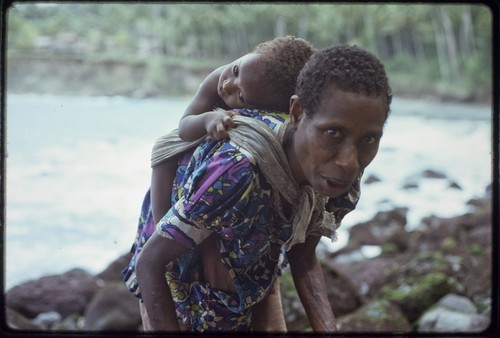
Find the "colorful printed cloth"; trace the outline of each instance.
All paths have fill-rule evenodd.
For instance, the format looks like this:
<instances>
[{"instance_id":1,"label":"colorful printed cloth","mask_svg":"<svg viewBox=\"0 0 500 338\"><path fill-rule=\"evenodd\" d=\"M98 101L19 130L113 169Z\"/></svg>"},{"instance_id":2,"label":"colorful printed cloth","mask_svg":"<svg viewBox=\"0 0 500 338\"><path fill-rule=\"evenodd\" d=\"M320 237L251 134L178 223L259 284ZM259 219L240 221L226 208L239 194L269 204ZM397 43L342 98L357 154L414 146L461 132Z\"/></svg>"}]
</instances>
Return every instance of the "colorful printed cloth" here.
<instances>
[{"instance_id":1,"label":"colorful printed cloth","mask_svg":"<svg viewBox=\"0 0 500 338\"><path fill-rule=\"evenodd\" d=\"M157 231L160 235L176 240L190 249L179 258L173 268L166 276L175 304L179 319L193 331L208 331L249 330L251 318L250 308L264 297L280 269L280 253L284 244L291 236L292 228L288 221L280 217L274 208L272 188L262 174L251 156L231 142L217 142L207 139L191 152L185 154L179 165L173 189L172 200L173 206L157 225ZM236 289L236 294L231 294L212 288L204 282L202 265L197 246L213 232L216 236L216 244L222 262L229 272ZM135 254L129 266L124 272L125 280L130 291L141 298L134 271L136 257L154 230L149 191L143 203L137 236L132 250ZM279 124L285 122L286 116L257 110L240 110L241 113L261 120L274 130Z\"/></svg>"}]
</instances>

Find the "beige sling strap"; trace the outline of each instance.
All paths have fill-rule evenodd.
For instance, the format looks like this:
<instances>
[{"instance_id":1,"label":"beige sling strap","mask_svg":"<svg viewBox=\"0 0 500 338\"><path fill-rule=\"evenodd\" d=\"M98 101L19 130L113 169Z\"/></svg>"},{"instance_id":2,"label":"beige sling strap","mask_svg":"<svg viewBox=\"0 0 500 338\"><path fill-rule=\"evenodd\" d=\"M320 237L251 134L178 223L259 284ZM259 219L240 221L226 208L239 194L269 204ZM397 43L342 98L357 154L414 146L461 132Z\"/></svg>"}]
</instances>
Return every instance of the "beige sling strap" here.
<instances>
[{"instance_id":1,"label":"beige sling strap","mask_svg":"<svg viewBox=\"0 0 500 338\"><path fill-rule=\"evenodd\" d=\"M281 204L280 195L295 208L292 218L288 218L292 225L293 233L291 237L285 244L286 251L295 244L304 242L307 235L324 235L334 239L335 231L338 226L333 213L325 211L326 198L320 196L309 186L300 186L294 179L282 146L283 135L286 128L286 123L280 126L277 132L272 131L264 122L251 118L237 115L233 117L237 127L228 130L229 135L232 142L251 154L256 160L260 169L274 190L275 199L274 203L276 210L282 218L287 219ZM154 167L170 157L180 153L199 144L205 137L193 142L185 142L180 139L176 131L159 138L153 148L151 165Z\"/></svg>"}]
</instances>

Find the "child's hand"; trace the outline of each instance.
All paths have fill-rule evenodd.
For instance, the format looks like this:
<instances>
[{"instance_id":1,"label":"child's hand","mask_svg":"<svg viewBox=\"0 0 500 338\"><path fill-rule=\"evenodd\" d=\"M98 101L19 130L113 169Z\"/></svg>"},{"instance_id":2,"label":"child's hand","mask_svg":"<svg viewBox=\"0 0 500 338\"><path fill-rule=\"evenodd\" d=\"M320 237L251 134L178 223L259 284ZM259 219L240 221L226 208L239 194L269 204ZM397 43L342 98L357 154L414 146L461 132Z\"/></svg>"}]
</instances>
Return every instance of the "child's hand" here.
<instances>
[{"instance_id":1,"label":"child's hand","mask_svg":"<svg viewBox=\"0 0 500 338\"><path fill-rule=\"evenodd\" d=\"M217 110L214 111L210 112L210 116L207 116L206 125L207 134L213 139L218 141L230 138L226 129L237 127L232 117L238 114L231 111Z\"/></svg>"}]
</instances>

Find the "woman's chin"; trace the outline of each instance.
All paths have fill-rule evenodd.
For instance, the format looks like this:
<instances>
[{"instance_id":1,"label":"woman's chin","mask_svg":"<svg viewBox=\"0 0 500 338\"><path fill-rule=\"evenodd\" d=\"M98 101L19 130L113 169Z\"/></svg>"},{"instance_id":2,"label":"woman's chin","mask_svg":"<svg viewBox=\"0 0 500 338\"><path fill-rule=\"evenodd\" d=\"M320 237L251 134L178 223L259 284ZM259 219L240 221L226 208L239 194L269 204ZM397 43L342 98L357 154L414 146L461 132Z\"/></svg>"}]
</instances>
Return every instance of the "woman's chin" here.
<instances>
[{"instance_id":1,"label":"woman's chin","mask_svg":"<svg viewBox=\"0 0 500 338\"><path fill-rule=\"evenodd\" d=\"M350 186L351 185L340 185L329 183L325 183L315 186L313 186L313 189L320 195L326 197L333 198L338 197L344 194L349 190Z\"/></svg>"}]
</instances>

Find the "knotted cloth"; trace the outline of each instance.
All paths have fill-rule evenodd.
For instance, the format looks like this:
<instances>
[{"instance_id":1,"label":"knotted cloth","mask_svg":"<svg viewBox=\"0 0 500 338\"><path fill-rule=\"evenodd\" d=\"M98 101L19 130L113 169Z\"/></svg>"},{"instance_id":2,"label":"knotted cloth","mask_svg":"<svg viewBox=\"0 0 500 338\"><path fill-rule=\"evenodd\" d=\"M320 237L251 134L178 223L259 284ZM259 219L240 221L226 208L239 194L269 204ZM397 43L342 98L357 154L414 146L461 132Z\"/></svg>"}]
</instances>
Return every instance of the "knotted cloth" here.
<instances>
[{"instance_id":1,"label":"knotted cloth","mask_svg":"<svg viewBox=\"0 0 500 338\"><path fill-rule=\"evenodd\" d=\"M308 235L326 236L330 237L332 241L336 239L336 230L340 224L341 217L336 216L335 206L331 211L324 210L329 198L318 195L309 185L299 185L293 176L282 146L283 138L288 121L278 126L276 131L271 130L265 123L256 119L238 115L232 117L236 124L236 128L229 128L228 133L231 141L255 159L263 174L272 187L274 198L274 205L280 216L290 221L292 225L292 235L284 245L287 252L294 244L303 243ZM187 142L180 139L176 129L158 139L153 147L150 166L155 167L167 159L172 157L200 144L207 136L201 138L195 141ZM280 195L292 206L292 217L287 217L284 213ZM351 189L347 198L355 204L359 198L359 191Z\"/></svg>"}]
</instances>

